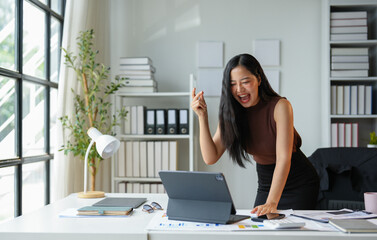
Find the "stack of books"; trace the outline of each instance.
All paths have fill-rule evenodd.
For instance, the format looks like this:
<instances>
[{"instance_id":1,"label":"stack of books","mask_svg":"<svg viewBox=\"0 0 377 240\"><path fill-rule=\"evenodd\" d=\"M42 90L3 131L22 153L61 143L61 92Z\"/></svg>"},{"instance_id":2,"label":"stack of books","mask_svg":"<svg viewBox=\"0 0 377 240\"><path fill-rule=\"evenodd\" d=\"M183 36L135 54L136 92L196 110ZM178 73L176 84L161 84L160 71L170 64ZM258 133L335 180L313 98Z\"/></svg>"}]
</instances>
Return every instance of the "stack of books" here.
<instances>
[{"instance_id":1,"label":"stack of books","mask_svg":"<svg viewBox=\"0 0 377 240\"><path fill-rule=\"evenodd\" d=\"M368 77L369 65L369 59L368 48L362 47L364 48L331 48L331 77Z\"/></svg>"},{"instance_id":2,"label":"stack of books","mask_svg":"<svg viewBox=\"0 0 377 240\"><path fill-rule=\"evenodd\" d=\"M156 71L155 67L152 64L152 60L148 57L121 57L120 60L119 73L116 77L117 79L121 79L125 80L125 87L121 88L119 92L127 93L142 92L144 93L149 92L157 92L157 84L154 78L154 74Z\"/></svg>"},{"instance_id":3,"label":"stack of books","mask_svg":"<svg viewBox=\"0 0 377 240\"><path fill-rule=\"evenodd\" d=\"M331 147L359 147L359 125L357 122L351 123L347 123L341 122L343 123L331 123Z\"/></svg>"},{"instance_id":4,"label":"stack of books","mask_svg":"<svg viewBox=\"0 0 377 240\"><path fill-rule=\"evenodd\" d=\"M330 22L330 40L332 41L367 40L368 31L367 26L367 11L355 11L353 12L332 12Z\"/></svg>"},{"instance_id":5,"label":"stack of books","mask_svg":"<svg viewBox=\"0 0 377 240\"><path fill-rule=\"evenodd\" d=\"M372 98L373 94L373 90L371 85L331 85L331 115L369 115L373 114L372 104L373 100Z\"/></svg>"}]
</instances>

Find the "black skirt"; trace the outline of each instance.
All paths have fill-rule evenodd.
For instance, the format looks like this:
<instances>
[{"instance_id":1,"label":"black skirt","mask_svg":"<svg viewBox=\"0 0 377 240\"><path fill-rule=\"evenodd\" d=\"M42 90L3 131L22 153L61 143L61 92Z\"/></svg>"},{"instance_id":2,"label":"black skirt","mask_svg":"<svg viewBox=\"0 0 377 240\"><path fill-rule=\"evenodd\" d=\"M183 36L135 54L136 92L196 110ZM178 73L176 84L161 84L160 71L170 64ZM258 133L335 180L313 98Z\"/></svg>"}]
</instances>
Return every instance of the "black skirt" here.
<instances>
[{"instance_id":1,"label":"black skirt","mask_svg":"<svg viewBox=\"0 0 377 240\"><path fill-rule=\"evenodd\" d=\"M278 205L278 209L283 209L306 210L315 209L319 190L319 178L315 169L304 154L303 154L299 148L296 152L292 153L292 157L290 171L280 200ZM270 188L275 167L275 164L265 165L257 164L256 168L258 176L258 190L254 206L265 204L269 193Z\"/></svg>"}]
</instances>

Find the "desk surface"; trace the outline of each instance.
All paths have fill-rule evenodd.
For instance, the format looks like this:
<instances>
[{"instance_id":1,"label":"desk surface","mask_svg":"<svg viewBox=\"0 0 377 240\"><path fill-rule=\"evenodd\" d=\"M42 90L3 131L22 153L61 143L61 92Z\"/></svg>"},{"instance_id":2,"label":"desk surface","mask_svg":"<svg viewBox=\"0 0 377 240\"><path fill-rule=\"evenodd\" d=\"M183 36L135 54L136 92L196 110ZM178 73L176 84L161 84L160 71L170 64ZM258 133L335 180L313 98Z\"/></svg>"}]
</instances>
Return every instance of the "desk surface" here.
<instances>
[{"instance_id":1,"label":"desk surface","mask_svg":"<svg viewBox=\"0 0 377 240\"><path fill-rule=\"evenodd\" d=\"M101 199L81 199L72 194L66 198L44 207L34 212L19 217L4 223L0 225L0 239L34 239L43 240L60 239L79 240L88 239L92 240L101 239L112 239L110 240L122 239L142 239L162 240L177 239L217 239L259 239L263 238L264 240L277 239L281 240L308 239L318 240L318 238L329 239L377 239L377 234L347 234L339 232L287 231L264 231L242 232L208 232L156 231L146 231L145 228L154 215L142 211L140 207L134 210L133 216L122 218L65 218L59 217L60 213L69 208L78 208L84 206L91 205ZM164 194L105 194L109 197L147 197L147 203L154 201L158 202L166 209L168 197Z\"/></svg>"}]
</instances>

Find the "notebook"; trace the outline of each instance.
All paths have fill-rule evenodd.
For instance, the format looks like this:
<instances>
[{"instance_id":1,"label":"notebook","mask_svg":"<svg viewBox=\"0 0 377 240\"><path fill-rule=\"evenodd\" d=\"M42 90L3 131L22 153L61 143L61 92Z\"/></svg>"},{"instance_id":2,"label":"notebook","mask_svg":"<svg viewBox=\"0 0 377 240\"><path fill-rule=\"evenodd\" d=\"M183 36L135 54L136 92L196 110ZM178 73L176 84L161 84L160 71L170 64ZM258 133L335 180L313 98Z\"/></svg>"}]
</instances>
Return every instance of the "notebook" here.
<instances>
[{"instance_id":1,"label":"notebook","mask_svg":"<svg viewBox=\"0 0 377 240\"><path fill-rule=\"evenodd\" d=\"M103 207L125 207L136 208L148 200L145 198L114 198L108 197L104 199L92 205L92 206Z\"/></svg>"},{"instance_id":2,"label":"notebook","mask_svg":"<svg viewBox=\"0 0 377 240\"><path fill-rule=\"evenodd\" d=\"M226 182L225 177L222 173L202 172L180 171L160 171L159 174L166 191L169 198L168 202L167 213L168 218L172 220L177 220L212 223L228 224L240 221L251 217L250 216L244 215L236 215L236 211Z\"/></svg>"},{"instance_id":3,"label":"notebook","mask_svg":"<svg viewBox=\"0 0 377 240\"><path fill-rule=\"evenodd\" d=\"M330 219L329 222L332 225L344 232L356 233L357 232L377 232L377 225L371 222L371 220L361 219Z\"/></svg>"}]
</instances>

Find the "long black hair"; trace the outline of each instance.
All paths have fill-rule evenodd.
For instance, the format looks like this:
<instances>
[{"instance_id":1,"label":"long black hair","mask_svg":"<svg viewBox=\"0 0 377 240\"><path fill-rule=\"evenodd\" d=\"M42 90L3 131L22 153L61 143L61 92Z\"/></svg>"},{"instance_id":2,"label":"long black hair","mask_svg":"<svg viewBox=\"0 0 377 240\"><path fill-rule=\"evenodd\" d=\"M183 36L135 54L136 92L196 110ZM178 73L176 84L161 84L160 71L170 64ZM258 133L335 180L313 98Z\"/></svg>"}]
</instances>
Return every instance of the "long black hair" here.
<instances>
[{"instance_id":1,"label":"long black hair","mask_svg":"<svg viewBox=\"0 0 377 240\"><path fill-rule=\"evenodd\" d=\"M222 92L220 100L219 115L219 124L221 132L221 139L229 154L233 161L245 169L244 161L250 162L250 159L246 151L248 141L248 137L250 133L247 119L246 110L232 95L230 83L230 74L233 69L238 66L243 66L261 82L258 88L258 93L261 101L267 101L274 96L279 96L272 88L269 83L259 62L251 54L240 54L230 59L224 70L222 85Z\"/></svg>"}]
</instances>

